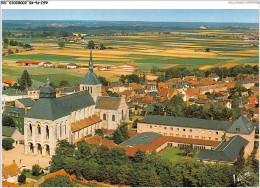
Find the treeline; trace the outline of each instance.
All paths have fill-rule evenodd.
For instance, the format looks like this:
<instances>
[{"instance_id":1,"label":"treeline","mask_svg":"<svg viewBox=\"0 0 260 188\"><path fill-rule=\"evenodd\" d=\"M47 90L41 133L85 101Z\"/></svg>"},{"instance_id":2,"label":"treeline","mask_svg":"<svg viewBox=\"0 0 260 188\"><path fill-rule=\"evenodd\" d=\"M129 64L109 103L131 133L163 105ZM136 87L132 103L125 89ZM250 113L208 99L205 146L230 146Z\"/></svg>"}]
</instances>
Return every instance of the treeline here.
<instances>
[{"instance_id":1,"label":"treeline","mask_svg":"<svg viewBox=\"0 0 260 188\"><path fill-rule=\"evenodd\" d=\"M158 73L162 74L158 77L157 82L164 82L170 79L175 78L182 78L188 76L204 77L208 77L211 73L216 73L220 78L220 79L228 77L236 77L240 74L252 74L257 75L259 72L259 67L258 65L252 66L248 65L244 66L237 66L239 65L229 68L225 67L221 68L217 67L207 70L203 71L199 69L195 68L197 69L190 70L185 67L176 67L165 69L160 69L156 67L155 66L151 68L150 72L154 74Z\"/></svg>"},{"instance_id":2,"label":"treeline","mask_svg":"<svg viewBox=\"0 0 260 188\"><path fill-rule=\"evenodd\" d=\"M55 172L64 169L67 173L76 175L79 179L82 177L87 180L96 180L100 182L123 185L129 185L135 187L201 187L206 186L211 187L215 186L219 187L234 186L233 181L233 174L237 174L247 166L250 171L250 181L247 180L243 186L250 186L258 184L258 161L252 158L246 162L243 160L236 163L240 166L232 166L224 164L206 164L191 160L184 159L173 163L166 159L159 156L154 152L148 155L145 152L138 150L136 154L132 157L127 156L124 149L120 148L109 149L104 146L90 145L84 141L77 144L77 149L75 149L75 145L68 143L65 139L57 142L56 154L52 157L50 171Z\"/></svg>"},{"instance_id":3,"label":"treeline","mask_svg":"<svg viewBox=\"0 0 260 188\"><path fill-rule=\"evenodd\" d=\"M171 100L166 100L164 103L165 107L155 106L154 111L151 113L154 115L163 115L165 111L167 115L172 116L183 117L192 118L205 119L209 119L209 121L212 117L214 120L219 120L228 121L231 117L233 121L239 118L241 114L241 110L239 109L228 109L228 108L224 106L220 106L215 108L213 106L207 107L199 106L195 104L191 105L186 105L186 103L185 103L180 95L174 95Z\"/></svg>"},{"instance_id":4,"label":"treeline","mask_svg":"<svg viewBox=\"0 0 260 188\"><path fill-rule=\"evenodd\" d=\"M29 44L24 44L21 42L16 41L12 40L8 41L10 40L6 38L3 39L4 45L5 49L6 47L7 49L8 45L13 46L17 46L25 48L31 48L33 47Z\"/></svg>"},{"instance_id":5,"label":"treeline","mask_svg":"<svg viewBox=\"0 0 260 188\"><path fill-rule=\"evenodd\" d=\"M230 68L224 67L222 68L216 67L205 71L204 74L207 78L211 73L215 73L221 78L232 77L236 77L239 74L252 74L256 75L259 74L259 67L258 65L252 66L248 65L244 66L238 66L239 65Z\"/></svg>"},{"instance_id":6,"label":"treeline","mask_svg":"<svg viewBox=\"0 0 260 188\"><path fill-rule=\"evenodd\" d=\"M130 74L132 75L122 75L119 80L120 81L123 83L140 83L141 81L145 81L145 76L141 77L135 74Z\"/></svg>"}]
</instances>

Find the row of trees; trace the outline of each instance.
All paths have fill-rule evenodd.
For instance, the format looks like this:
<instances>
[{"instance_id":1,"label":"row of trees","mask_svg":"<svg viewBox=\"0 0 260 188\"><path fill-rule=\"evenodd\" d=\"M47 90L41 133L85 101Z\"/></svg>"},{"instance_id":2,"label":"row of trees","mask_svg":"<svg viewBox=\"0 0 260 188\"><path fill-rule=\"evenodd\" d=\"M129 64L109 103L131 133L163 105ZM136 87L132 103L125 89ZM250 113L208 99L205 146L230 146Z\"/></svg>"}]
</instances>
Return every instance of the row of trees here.
<instances>
[{"instance_id":1,"label":"row of trees","mask_svg":"<svg viewBox=\"0 0 260 188\"><path fill-rule=\"evenodd\" d=\"M231 118L234 120L238 119L238 118L241 114L240 110L231 110L224 106L220 106L215 108L213 106L207 107L199 106L195 104L191 105L186 105L186 103L185 103L180 95L174 95L170 101L168 100L164 101L164 107L156 106L155 104L155 108L152 114L157 115L163 115L165 111L167 115L182 117L192 118L207 119L211 119L213 116L213 119L218 120L228 120Z\"/></svg>"},{"instance_id":2,"label":"row of trees","mask_svg":"<svg viewBox=\"0 0 260 188\"><path fill-rule=\"evenodd\" d=\"M259 66L257 65L253 66L248 65L244 66L236 66L229 68L225 67L221 68L217 67L207 70L203 71L199 69L195 68L197 69L190 70L185 67L176 67L165 69L159 69L158 67L154 66L152 67L150 71L154 74L159 73L160 75L157 80L157 82L164 82L170 79L175 78L182 78L186 76L207 77L212 73L216 73L222 80L222 78L231 77L236 77L240 74L255 74L255 75L259 73Z\"/></svg>"},{"instance_id":3,"label":"row of trees","mask_svg":"<svg viewBox=\"0 0 260 188\"><path fill-rule=\"evenodd\" d=\"M123 148L119 148L109 149L103 146L91 145L83 141L83 142L78 143L76 150L74 145L70 144L65 140L60 140L56 149L56 154L52 157L51 166L51 172L54 172L63 169L70 174L75 174L78 178L82 177L87 180L96 180L100 182L107 182L113 184L128 185L136 187L153 187L157 186L170 187L187 187L206 186L210 187L215 186L219 187L234 186L233 181L233 174L237 174L241 172L241 169L236 166L231 166L223 164L205 164L192 160L184 159L174 163L153 153L148 155L145 152L138 150L136 154L132 157L127 156ZM257 185L258 181L258 170L255 166L258 161L254 159L250 161L247 161L249 169L251 173L251 177L250 185Z\"/></svg>"},{"instance_id":4,"label":"row of trees","mask_svg":"<svg viewBox=\"0 0 260 188\"><path fill-rule=\"evenodd\" d=\"M145 81L145 76L141 77L135 74L130 74L132 75L121 75L120 79L118 80L121 81L123 83L140 83L141 81Z\"/></svg>"},{"instance_id":5,"label":"row of trees","mask_svg":"<svg viewBox=\"0 0 260 188\"><path fill-rule=\"evenodd\" d=\"M8 38L4 38L3 41L5 48L9 47L8 46L8 45L13 46L19 46L25 48L31 48L33 47L29 44L24 44L21 42L16 41L12 40L8 41L10 40Z\"/></svg>"}]
</instances>

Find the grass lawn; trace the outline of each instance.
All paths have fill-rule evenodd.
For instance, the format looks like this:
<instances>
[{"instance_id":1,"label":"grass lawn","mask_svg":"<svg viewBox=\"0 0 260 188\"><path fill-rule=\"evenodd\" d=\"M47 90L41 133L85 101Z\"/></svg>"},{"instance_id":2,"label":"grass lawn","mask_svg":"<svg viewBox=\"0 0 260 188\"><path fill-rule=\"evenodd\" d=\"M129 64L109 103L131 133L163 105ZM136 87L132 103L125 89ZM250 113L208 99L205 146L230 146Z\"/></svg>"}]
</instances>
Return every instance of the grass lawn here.
<instances>
[{"instance_id":1,"label":"grass lawn","mask_svg":"<svg viewBox=\"0 0 260 188\"><path fill-rule=\"evenodd\" d=\"M196 154L191 158L192 157L188 157L184 155L184 151L179 149L180 148L168 147L164 149L158 153L159 156L163 156L162 157L167 159L173 162L177 161L183 158L189 159L196 160L196 159L198 155L198 151L196 151Z\"/></svg>"},{"instance_id":2,"label":"grass lawn","mask_svg":"<svg viewBox=\"0 0 260 188\"><path fill-rule=\"evenodd\" d=\"M43 176L45 175L43 173L38 176L34 176L29 172L27 172L26 175L27 178L29 178L33 179L38 180Z\"/></svg>"}]
</instances>

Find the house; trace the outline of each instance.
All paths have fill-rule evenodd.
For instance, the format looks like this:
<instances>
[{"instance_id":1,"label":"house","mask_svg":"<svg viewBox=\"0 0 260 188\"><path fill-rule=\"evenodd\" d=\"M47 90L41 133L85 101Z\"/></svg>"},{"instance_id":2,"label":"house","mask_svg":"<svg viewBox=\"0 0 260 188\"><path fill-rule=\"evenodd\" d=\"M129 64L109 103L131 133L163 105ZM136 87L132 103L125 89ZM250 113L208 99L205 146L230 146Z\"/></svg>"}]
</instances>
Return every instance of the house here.
<instances>
[{"instance_id":1,"label":"house","mask_svg":"<svg viewBox=\"0 0 260 188\"><path fill-rule=\"evenodd\" d=\"M43 65L45 67L52 67L53 65L53 63L49 62L44 62Z\"/></svg>"},{"instance_id":2,"label":"house","mask_svg":"<svg viewBox=\"0 0 260 188\"><path fill-rule=\"evenodd\" d=\"M36 67L42 66L44 62L40 62L28 61L17 61L16 64L17 65L23 66Z\"/></svg>"},{"instance_id":3,"label":"house","mask_svg":"<svg viewBox=\"0 0 260 188\"><path fill-rule=\"evenodd\" d=\"M18 117L23 118L28 111L27 109L18 107L5 105L3 111L3 115L15 117Z\"/></svg>"},{"instance_id":4,"label":"house","mask_svg":"<svg viewBox=\"0 0 260 188\"><path fill-rule=\"evenodd\" d=\"M247 80L242 80L242 82L241 82L243 87L246 87L244 88L249 89L255 85L255 83L250 79L245 79Z\"/></svg>"},{"instance_id":5,"label":"house","mask_svg":"<svg viewBox=\"0 0 260 188\"><path fill-rule=\"evenodd\" d=\"M213 79L214 81L218 81L220 77L215 73L211 73L208 77Z\"/></svg>"},{"instance_id":6,"label":"house","mask_svg":"<svg viewBox=\"0 0 260 188\"><path fill-rule=\"evenodd\" d=\"M74 63L70 63L69 65L68 63L66 67L69 69L74 69L78 67L79 66Z\"/></svg>"},{"instance_id":7,"label":"house","mask_svg":"<svg viewBox=\"0 0 260 188\"><path fill-rule=\"evenodd\" d=\"M170 100L174 95L180 94L179 93L177 89L167 88L163 88L159 91L159 95L163 98L168 99Z\"/></svg>"},{"instance_id":8,"label":"house","mask_svg":"<svg viewBox=\"0 0 260 188\"><path fill-rule=\"evenodd\" d=\"M30 98L34 99L38 99L39 97L40 91L42 87L36 87L33 86L29 87L29 88L27 92L27 96Z\"/></svg>"},{"instance_id":9,"label":"house","mask_svg":"<svg viewBox=\"0 0 260 188\"><path fill-rule=\"evenodd\" d=\"M15 146L16 145L21 144L19 143L23 142L24 138L23 140L23 135L19 132L17 128L15 127L2 126L2 138L11 138L15 140L13 141L15 141L13 145Z\"/></svg>"},{"instance_id":10,"label":"house","mask_svg":"<svg viewBox=\"0 0 260 188\"><path fill-rule=\"evenodd\" d=\"M18 181L18 176L19 174L20 176L21 172L18 166L15 161L14 159L13 162L13 163L9 165L6 165L2 164L2 181L6 181L12 183L17 183Z\"/></svg>"},{"instance_id":11,"label":"house","mask_svg":"<svg viewBox=\"0 0 260 188\"><path fill-rule=\"evenodd\" d=\"M11 87L15 85L15 84L19 85L18 84L14 79L8 78L2 83L8 84L8 87L10 84Z\"/></svg>"},{"instance_id":12,"label":"house","mask_svg":"<svg viewBox=\"0 0 260 188\"><path fill-rule=\"evenodd\" d=\"M183 94L183 100L186 101L187 101L192 98L193 99L198 99L198 98L200 94L200 90L195 88L190 88L185 91L180 94Z\"/></svg>"}]
</instances>

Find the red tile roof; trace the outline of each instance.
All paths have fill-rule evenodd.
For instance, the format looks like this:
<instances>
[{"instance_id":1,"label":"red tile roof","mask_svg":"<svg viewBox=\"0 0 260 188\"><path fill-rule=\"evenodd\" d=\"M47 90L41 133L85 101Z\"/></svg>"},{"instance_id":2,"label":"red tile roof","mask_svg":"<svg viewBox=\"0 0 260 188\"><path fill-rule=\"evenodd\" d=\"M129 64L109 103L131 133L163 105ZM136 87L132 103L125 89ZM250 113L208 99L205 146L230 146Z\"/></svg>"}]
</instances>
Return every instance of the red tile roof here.
<instances>
[{"instance_id":1,"label":"red tile roof","mask_svg":"<svg viewBox=\"0 0 260 188\"><path fill-rule=\"evenodd\" d=\"M199 96L200 94L200 93L199 89L194 88L190 88L185 91L188 97L197 96L195 95Z\"/></svg>"},{"instance_id":2,"label":"red tile roof","mask_svg":"<svg viewBox=\"0 0 260 188\"><path fill-rule=\"evenodd\" d=\"M71 180L72 181L76 181L77 179L76 180L76 175L70 175L66 173L64 169L61 170L53 173L51 173L45 176L44 177L45 181L47 179L53 178L57 176L68 176Z\"/></svg>"},{"instance_id":3,"label":"red tile roof","mask_svg":"<svg viewBox=\"0 0 260 188\"><path fill-rule=\"evenodd\" d=\"M12 177L20 174L21 172L18 166L14 161L13 164L4 166L2 168L2 177L5 178Z\"/></svg>"},{"instance_id":4,"label":"red tile roof","mask_svg":"<svg viewBox=\"0 0 260 188\"><path fill-rule=\"evenodd\" d=\"M72 132L74 132L89 126L97 123L102 121L95 113L93 116L86 118L80 121L75 122L77 123L73 123L72 122L71 127Z\"/></svg>"},{"instance_id":5,"label":"red tile roof","mask_svg":"<svg viewBox=\"0 0 260 188\"><path fill-rule=\"evenodd\" d=\"M197 139L183 138L179 137L163 136L160 137L149 144L145 146L146 145L141 144L137 146L131 147L124 146L120 146L114 143L115 142L111 140L103 139L98 135L93 136L88 138L82 139L76 143L74 144L76 144L81 141L85 140L88 144L102 145L108 147L109 149L118 148L123 148L128 156L134 156L138 149L145 152L150 153L154 150L155 150L167 142L188 143L186 144L204 145L217 147L221 142L219 141L203 140Z\"/></svg>"},{"instance_id":6,"label":"red tile roof","mask_svg":"<svg viewBox=\"0 0 260 188\"><path fill-rule=\"evenodd\" d=\"M16 80L9 78L8 78L3 82L9 84L10 84L14 81Z\"/></svg>"},{"instance_id":7,"label":"red tile roof","mask_svg":"<svg viewBox=\"0 0 260 188\"><path fill-rule=\"evenodd\" d=\"M249 103L254 104L258 102L258 99L255 97L250 97L252 98L248 98Z\"/></svg>"},{"instance_id":8,"label":"red tile roof","mask_svg":"<svg viewBox=\"0 0 260 188\"><path fill-rule=\"evenodd\" d=\"M159 95L162 97L170 99L175 95L179 94L178 90L177 89L167 88L163 88L159 91Z\"/></svg>"},{"instance_id":9,"label":"red tile roof","mask_svg":"<svg viewBox=\"0 0 260 188\"><path fill-rule=\"evenodd\" d=\"M17 184L4 181L2 181L2 186L5 187L19 187L19 185Z\"/></svg>"}]
</instances>

